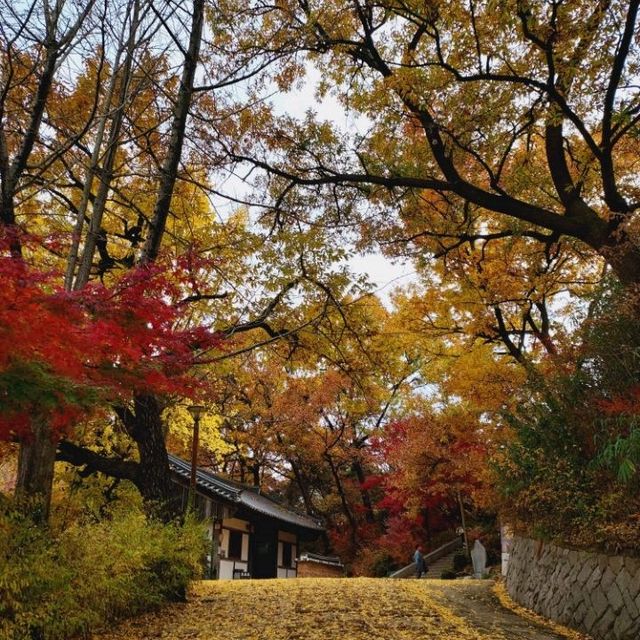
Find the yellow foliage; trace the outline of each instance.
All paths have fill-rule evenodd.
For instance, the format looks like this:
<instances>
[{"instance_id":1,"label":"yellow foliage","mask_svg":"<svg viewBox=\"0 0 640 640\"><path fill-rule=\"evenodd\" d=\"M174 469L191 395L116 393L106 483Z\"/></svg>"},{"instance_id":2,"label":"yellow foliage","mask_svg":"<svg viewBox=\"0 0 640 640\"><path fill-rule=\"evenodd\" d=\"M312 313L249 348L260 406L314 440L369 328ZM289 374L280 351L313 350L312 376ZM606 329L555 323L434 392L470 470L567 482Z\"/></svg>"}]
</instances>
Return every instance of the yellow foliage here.
<instances>
[{"instance_id":1,"label":"yellow foliage","mask_svg":"<svg viewBox=\"0 0 640 640\"><path fill-rule=\"evenodd\" d=\"M163 413L163 419L168 426L169 434L172 439L173 443L185 450L190 450L193 434L194 422L186 407L175 405L166 409ZM220 433L220 427L223 419L219 416L211 413L206 413L200 418L199 431L199 439L200 449L208 452L218 459L223 455L231 451L231 447L224 441Z\"/></svg>"},{"instance_id":2,"label":"yellow foliage","mask_svg":"<svg viewBox=\"0 0 640 640\"><path fill-rule=\"evenodd\" d=\"M585 635L563 626L552 622L537 614L519 605L512 600L508 594L505 587L504 582L496 582L493 588L493 592L497 597L503 607L511 610L520 616L530 621L547 627L557 634L569 640L588 640L588 636Z\"/></svg>"},{"instance_id":3,"label":"yellow foliage","mask_svg":"<svg viewBox=\"0 0 640 640\"><path fill-rule=\"evenodd\" d=\"M389 640L437 639L442 640L511 640L516 637L529 640L569 637L577 640L578 636L567 636L554 626L555 635L535 624L527 623L509 611L502 610L489 596L489 584L482 581L447 582L427 580L397 580L362 578L346 579L321 579L308 578L291 580L197 582L186 607L178 605L167 608L159 615L149 615L133 621L106 635L100 636L101 640L135 640L146 638L213 640ZM469 615L468 604L471 600L476 611ZM525 635L516 635L521 629L525 629ZM478 619L484 620L486 624L478 624Z\"/></svg>"}]
</instances>

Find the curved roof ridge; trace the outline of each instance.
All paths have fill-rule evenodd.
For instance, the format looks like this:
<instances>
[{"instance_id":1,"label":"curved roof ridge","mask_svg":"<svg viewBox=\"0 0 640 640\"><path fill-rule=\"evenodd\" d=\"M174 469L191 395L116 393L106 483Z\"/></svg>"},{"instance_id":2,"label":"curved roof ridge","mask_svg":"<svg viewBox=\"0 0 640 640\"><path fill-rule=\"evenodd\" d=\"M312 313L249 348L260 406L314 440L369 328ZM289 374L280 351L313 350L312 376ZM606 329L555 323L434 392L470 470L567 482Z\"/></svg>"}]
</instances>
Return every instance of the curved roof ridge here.
<instances>
[{"instance_id":1,"label":"curved roof ridge","mask_svg":"<svg viewBox=\"0 0 640 640\"><path fill-rule=\"evenodd\" d=\"M196 482L198 487L208 491L219 497L242 505L248 509L276 519L308 529L319 531L324 530L322 523L311 516L302 514L297 512L289 506L281 504L272 498L261 493L257 487L243 485L234 481L223 479L212 473L196 468ZM172 471L184 479L189 480L191 475L191 463L169 453L169 464Z\"/></svg>"}]
</instances>

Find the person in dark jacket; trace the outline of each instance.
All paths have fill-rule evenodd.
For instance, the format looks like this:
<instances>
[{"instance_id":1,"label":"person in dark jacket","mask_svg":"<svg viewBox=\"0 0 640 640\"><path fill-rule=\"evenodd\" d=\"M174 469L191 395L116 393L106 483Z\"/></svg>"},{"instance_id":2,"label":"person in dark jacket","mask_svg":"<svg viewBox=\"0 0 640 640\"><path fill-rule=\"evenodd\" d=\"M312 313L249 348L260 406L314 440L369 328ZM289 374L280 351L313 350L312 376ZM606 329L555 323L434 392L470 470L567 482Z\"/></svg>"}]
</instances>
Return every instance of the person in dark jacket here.
<instances>
[{"instance_id":1,"label":"person in dark jacket","mask_svg":"<svg viewBox=\"0 0 640 640\"><path fill-rule=\"evenodd\" d=\"M413 558L415 564L416 578L421 578L424 573L426 573L427 568L426 565L422 549L422 547L418 545L414 553Z\"/></svg>"}]
</instances>

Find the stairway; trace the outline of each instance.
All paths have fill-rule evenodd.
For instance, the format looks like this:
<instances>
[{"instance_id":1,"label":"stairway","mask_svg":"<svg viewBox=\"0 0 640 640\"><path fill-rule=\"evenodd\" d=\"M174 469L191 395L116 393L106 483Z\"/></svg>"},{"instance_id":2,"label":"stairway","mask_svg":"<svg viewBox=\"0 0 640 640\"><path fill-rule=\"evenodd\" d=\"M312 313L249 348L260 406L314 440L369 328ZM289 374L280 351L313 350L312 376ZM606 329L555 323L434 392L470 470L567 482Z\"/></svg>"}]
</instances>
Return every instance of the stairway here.
<instances>
[{"instance_id":1,"label":"stairway","mask_svg":"<svg viewBox=\"0 0 640 640\"><path fill-rule=\"evenodd\" d=\"M424 577L432 579L440 579L443 570L452 569L453 557L458 550L462 547L462 538L458 536L449 542L443 545L437 549L425 555L425 560L427 564L428 570ZM394 579L409 578L415 577L415 563L412 563L399 570L392 573L389 577Z\"/></svg>"},{"instance_id":2,"label":"stairway","mask_svg":"<svg viewBox=\"0 0 640 640\"><path fill-rule=\"evenodd\" d=\"M453 552L436 560L432 563L428 565L428 569L426 573L423 577L431 579L440 579L443 571L448 570L452 570L453 564L453 558L456 552Z\"/></svg>"}]
</instances>

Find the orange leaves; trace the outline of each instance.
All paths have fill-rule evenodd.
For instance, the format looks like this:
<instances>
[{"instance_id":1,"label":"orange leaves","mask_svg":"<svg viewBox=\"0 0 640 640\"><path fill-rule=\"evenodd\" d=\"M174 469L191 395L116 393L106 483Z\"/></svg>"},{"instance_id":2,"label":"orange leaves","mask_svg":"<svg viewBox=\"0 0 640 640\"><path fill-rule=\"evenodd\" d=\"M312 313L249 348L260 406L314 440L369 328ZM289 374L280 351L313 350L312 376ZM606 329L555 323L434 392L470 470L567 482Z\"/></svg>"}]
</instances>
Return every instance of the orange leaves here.
<instances>
[{"instance_id":1,"label":"orange leaves","mask_svg":"<svg viewBox=\"0 0 640 640\"><path fill-rule=\"evenodd\" d=\"M621 390L616 394L609 398L601 398L596 402L606 415L614 417L623 414L630 416L636 416L640 414L640 385L636 384L625 390Z\"/></svg>"},{"instance_id":2,"label":"orange leaves","mask_svg":"<svg viewBox=\"0 0 640 640\"><path fill-rule=\"evenodd\" d=\"M401 491L408 497L408 506L416 512L426 503L452 499L458 490L474 500L477 505L486 505L489 491L485 468L487 464L489 452L496 443L491 425L484 424L462 409L452 407L440 413L434 412L409 417L388 427L382 441L385 459L393 470L387 482L389 486Z\"/></svg>"}]
</instances>

